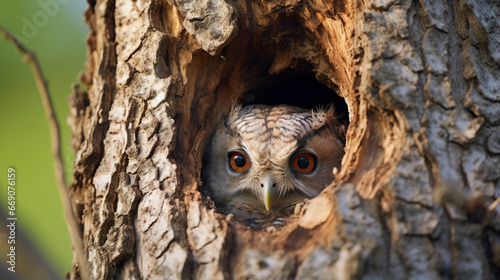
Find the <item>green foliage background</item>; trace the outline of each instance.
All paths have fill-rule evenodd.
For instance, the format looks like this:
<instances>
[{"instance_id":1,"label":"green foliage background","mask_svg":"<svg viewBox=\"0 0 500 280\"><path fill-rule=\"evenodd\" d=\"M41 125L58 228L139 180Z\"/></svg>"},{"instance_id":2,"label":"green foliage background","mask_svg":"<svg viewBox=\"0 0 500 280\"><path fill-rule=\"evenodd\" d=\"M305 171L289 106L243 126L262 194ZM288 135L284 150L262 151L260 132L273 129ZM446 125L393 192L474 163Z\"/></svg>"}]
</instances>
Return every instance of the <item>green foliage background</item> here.
<instances>
[{"instance_id":1,"label":"green foliage background","mask_svg":"<svg viewBox=\"0 0 500 280\"><path fill-rule=\"evenodd\" d=\"M52 160L49 130L39 94L29 65L22 62L22 56L14 50L11 45L0 37L0 205L6 212L7 190L7 167L15 167L17 176L16 212L20 229L27 233L40 252L49 260L62 278L65 272L70 271L73 256L71 250L69 235L63 216L62 208L54 177L54 165ZM71 1L67 0L4 0L0 5L0 25L20 37L25 46L36 52L48 82L56 112L61 126L63 147L62 148L68 182L71 178L74 155L69 145L70 131L66 121L69 114L67 99L72 84L76 82L78 74L83 71L86 53L85 40L88 30L83 21L83 12L87 5L84 0ZM2 253L1 261L6 256Z\"/></svg>"}]
</instances>

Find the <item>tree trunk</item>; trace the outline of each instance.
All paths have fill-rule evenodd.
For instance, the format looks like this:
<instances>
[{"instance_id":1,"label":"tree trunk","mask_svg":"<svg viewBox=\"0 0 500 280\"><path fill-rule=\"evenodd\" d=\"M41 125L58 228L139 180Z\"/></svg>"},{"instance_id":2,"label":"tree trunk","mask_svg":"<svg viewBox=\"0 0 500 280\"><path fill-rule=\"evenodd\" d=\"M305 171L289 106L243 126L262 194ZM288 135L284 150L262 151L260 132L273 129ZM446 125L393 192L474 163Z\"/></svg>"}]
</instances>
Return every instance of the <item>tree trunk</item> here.
<instances>
[{"instance_id":1,"label":"tree trunk","mask_svg":"<svg viewBox=\"0 0 500 280\"><path fill-rule=\"evenodd\" d=\"M76 88L71 98L72 145L76 153L75 172L71 188L74 209L81 228L92 279L341 279L362 278L387 279L500 279L500 207L489 211L486 207L500 195L500 68L500 3L494 0L421 1L399 0L322 1L274 0L269 1L181 0L157 1L89 0L86 21L90 28L86 69L80 80L89 87L86 91ZM235 99L243 103L284 103L311 106L327 102L335 105L348 119L346 152L336 179L317 197L297 206L294 217L281 229L255 231L226 219L204 194L200 177L203 153L210 133L223 113L227 112ZM78 279L80 268L76 264L71 276Z\"/></svg>"}]
</instances>

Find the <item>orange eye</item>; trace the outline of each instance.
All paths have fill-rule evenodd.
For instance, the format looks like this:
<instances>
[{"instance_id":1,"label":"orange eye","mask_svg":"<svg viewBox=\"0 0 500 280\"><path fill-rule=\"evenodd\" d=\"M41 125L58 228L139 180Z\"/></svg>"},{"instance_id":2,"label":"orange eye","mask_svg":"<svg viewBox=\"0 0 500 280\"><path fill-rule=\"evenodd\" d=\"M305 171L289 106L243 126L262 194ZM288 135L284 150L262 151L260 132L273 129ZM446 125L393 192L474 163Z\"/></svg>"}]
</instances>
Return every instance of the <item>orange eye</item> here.
<instances>
[{"instance_id":1,"label":"orange eye","mask_svg":"<svg viewBox=\"0 0 500 280\"><path fill-rule=\"evenodd\" d=\"M292 165L294 169L302 173L308 173L314 170L314 169L316 165L316 158L312 154L303 152L296 155L294 157L292 161Z\"/></svg>"},{"instance_id":2,"label":"orange eye","mask_svg":"<svg viewBox=\"0 0 500 280\"><path fill-rule=\"evenodd\" d=\"M239 172L243 171L247 169L249 165L249 161L246 156L242 153L238 152L234 152L229 154L229 160L231 169L237 172Z\"/></svg>"}]
</instances>

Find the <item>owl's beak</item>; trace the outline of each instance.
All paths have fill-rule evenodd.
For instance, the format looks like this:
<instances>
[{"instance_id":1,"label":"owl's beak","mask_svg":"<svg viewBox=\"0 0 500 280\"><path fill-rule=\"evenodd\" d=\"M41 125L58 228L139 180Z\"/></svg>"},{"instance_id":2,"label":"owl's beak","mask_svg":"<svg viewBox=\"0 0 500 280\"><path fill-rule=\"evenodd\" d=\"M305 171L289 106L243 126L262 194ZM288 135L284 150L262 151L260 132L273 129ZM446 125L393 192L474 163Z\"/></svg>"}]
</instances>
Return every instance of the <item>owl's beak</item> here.
<instances>
[{"instance_id":1,"label":"owl's beak","mask_svg":"<svg viewBox=\"0 0 500 280\"><path fill-rule=\"evenodd\" d=\"M265 178L261 183L263 187L263 191L264 203L266 210L269 211L275 198L277 191L276 183L275 183L269 178Z\"/></svg>"}]
</instances>

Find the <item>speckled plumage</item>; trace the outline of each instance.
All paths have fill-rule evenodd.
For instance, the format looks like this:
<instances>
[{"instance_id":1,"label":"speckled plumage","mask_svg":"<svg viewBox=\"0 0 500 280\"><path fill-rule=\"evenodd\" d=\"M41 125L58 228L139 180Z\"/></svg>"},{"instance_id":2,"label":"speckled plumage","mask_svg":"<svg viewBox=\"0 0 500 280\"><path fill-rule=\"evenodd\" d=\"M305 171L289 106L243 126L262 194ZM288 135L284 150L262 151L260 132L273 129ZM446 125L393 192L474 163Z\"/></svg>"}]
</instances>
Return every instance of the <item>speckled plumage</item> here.
<instances>
[{"instance_id":1,"label":"speckled plumage","mask_svg":"<svg viewBox=\"0 0 500 280\"><path fill-rule=\"evenodd\" d=\"M223 213L233 214L237 221L254 226L260 226L286 216L293 212L294 205L307 198L311 198L319 194L334 178L333 169L339 168L344 151L344 126L340 124L332 109L326 110L310 110L284 105L274 106L253 105L244 107L235 106L228 115L224 117L217 127L208 146L203 169L203 187ZM317 162L313 171L304 174L293 168L291 159L301 153L313 154ZM230 156L234 152L242 153L250 163L246 170L239 172L232 170L229 164ZM270 209L266 209L265 200L264 185L273 185L268 189L272 194L269 199Z\"/></svg>"}]
</instances>

